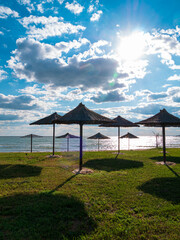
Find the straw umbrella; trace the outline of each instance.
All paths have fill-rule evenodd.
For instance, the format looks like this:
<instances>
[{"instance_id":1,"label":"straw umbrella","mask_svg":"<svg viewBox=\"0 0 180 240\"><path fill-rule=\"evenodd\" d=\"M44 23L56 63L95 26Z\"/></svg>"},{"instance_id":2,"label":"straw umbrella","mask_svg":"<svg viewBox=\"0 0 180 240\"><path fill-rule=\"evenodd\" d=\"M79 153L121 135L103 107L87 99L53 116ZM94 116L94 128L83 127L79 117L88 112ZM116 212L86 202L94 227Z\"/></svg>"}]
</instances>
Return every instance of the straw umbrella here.
<instances>
[{"instance_id":1,"label":"straw umbrella","mask_svg":"<svg viewBox=\"0 0 180 240\"><path fill-rule=\"evenodd\" d=\"M80 126L80 147L79 166L79 171L83 170L82 169L82 154L83 148L82 150L83 134L83 125L88 124L100 124L108 122L112 122L112 120L97 113L93 111L88 109L84 104L80 103L78 106L66 114L57 121L57 123L62 124L79 124Z\"/></svg>"},{"instance_id":2,"label":"straw umbrella","mask_svg":"<svg viewBox=\"0 0 180 240\"><path fill-rule=\"evenodd\" d=\"M31 125L53 125L53 154L54 156L55 141L55 125L56 121L59 121L61 117L62 116L58 115L56 112L48 116L37 121L30 124Z\"/></svg>"},{"instance_id":3,"label":"straw umbrella","mask_svg":"<svg viewBox=\"0 0 180 240\"><path fill-rule=\"evenodd\" d=\"M90 139L98 139L98 152L99 150L99 139L110 139L110 138L104 135L99 132L98 133L90 137L87 138Z\"/></svg>"},{"instance_id":4,"label":"straw umbrella","mask_svg":"<svg viewBox=\"0 0 180 240\"><path fill-rule=\"evenodd\" d=\"M138 137L128 132L128 133L120 137L123 138L128 138L128 151L130 148L130 137L131 139L134 138L138 138Z\"/></svg>"},{"instance_id":5,"label":"straw umbrella","mask_svg":"<svg viewBox=\"0 0 180 240\"><path fill-rule=\"evenodd\" d=\"M66 138L67 140L67 152L69 152L69 139L72 138L79 138L79 136L72 135L72 134L67 133L64 135L62 135L55 138Z\"/></svg>"},{"instance_id":6,"label":"straw umbrella","mask_svg":"<svg viewBox=\"0 0 180 240\"><path fill-rule=\"evenodd\" d=\"M165 134L165 127L180 127L180 118L177 117L167 112L166 109L162 109L164 110L160 110L160 112L151 117L141 121L136 124L141 124L148 127L162 127L163 143L163 151L164 163L166 163L166 151Z\"/></svg>"},{"instance_id":7,"label":"straw umbrella","mask_svg":"<svg viewBox=\"0 0 180 240\"><path fill-rule=\"evenodd\" d=\"M31 154L32 152L32 139L35 137L43 137L38 135L33 134L29 134L29 135L22 136L21 138L31 138Z\"/></svg>"},{"instance_id":8,"label":"straw umbrella","mask_svg":"<svg viewBox=\"0 0 180 240\"><path fill-rule=\"evenodd\" d=\"M120 154L120 127L139 127L138 125L120 116L118 116L112 120L114 120L115 121L111 123L101 124L100 127L117 127L118 129L118 154Z\"/></svg>"}]
</instances>

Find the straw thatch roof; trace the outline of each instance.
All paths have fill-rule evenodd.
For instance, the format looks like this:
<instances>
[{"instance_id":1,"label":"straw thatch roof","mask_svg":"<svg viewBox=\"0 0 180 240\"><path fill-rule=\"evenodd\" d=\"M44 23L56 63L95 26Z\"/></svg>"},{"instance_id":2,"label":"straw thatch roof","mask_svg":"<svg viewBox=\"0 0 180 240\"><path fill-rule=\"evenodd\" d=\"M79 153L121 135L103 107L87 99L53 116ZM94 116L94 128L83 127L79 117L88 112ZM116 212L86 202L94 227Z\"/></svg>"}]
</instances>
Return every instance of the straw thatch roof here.
<instances>
[{"instance_id":1,"label":"straw thatch roof","mask_svg":"<svg viewBox=\"0 0 180 240\"><path fill-rule=\"evenodd\" d=\"M138 138L138 137L128 132L128 133L120 137L123 138Z\"/></svg>"},{"instance_id":2,"label":"straw thatch roof","mask_svg":"<svg viewBox=\"0 0 180 240\"><path fill-rule=\"evenodd\" d=\"M120 116L118 116L112 120L114 120L114 122L110 123L101 124L100 127L139 127L138 125Z\"/></svg>"},{"instance_id":3,"label":"straw thatch roof","mask_svg":"<svg viewBox=\"0 0 180 240\"><path fill-rule=\"evenodd\" d=\"M71 135L73 134L66 133L66 134L56 137L57 138L68 138L66 139L71 138L79 138L79 136Z\"/></svg>"},{"instance_id":4,"label":"straw thatch roof","mask_svg":"<svg viewBox=\"0 0 180 240\"><path fill-rule=\"evenodd\" d=\"M143 120L137 123L138 124L140 124L151 127L163 127L161 126L170 127L172 126L176 127L180 126L180 118L177 117L169 113L164 109L163 110L159 110L161 111L155 115L151 117L146 119L147 120Z\"/></svg>"},{"instance_id":5,"label":"straw thatch roof","mask_svg":"<svg viewBox=\"0 0 180 240\"><path fill-rule=\"evenodd\" d=\"M61 118L61 116L55 112L55 113L52 114L48 116L37 121L30 124L31 125L40 125L53 124L60 120Z\"/></svg>"},{"instance_id":6,"label":"straw thatch roof","mask_svg":"<svg viewBox=\"0 0 180 240\"><path fill-rule=\"evenodd\" d=\"M22 136L21 138L29 138L34 137L32 138L37 137L43 137L38 135L33 134L29 134L29 135Z\"/></svg>"},{"instance_id":7,"label":"straw thatch roof","mask_svg":"<svg viewBox=\"0 0 180 240\"><path fill-rule=\"evenodd\" d=\"M96 134L90 137L87 138L89 139L110 139L110 138L104 135L99 132L99 133Z\"/></svg>"},{"instance_id":8,"label":"straw thatch roof","mask_svg":"<svg viewBox=\"0 0 180 240\"><path fill-rule=\"evenodd\" d=\"M62 117L60 119L57 123L61 124L99 124L107 122L112 122L112 120L97 113L93 111L88 109L84 104L80 103L78 106L66 114Z\"/></svg>"}]
</instances>

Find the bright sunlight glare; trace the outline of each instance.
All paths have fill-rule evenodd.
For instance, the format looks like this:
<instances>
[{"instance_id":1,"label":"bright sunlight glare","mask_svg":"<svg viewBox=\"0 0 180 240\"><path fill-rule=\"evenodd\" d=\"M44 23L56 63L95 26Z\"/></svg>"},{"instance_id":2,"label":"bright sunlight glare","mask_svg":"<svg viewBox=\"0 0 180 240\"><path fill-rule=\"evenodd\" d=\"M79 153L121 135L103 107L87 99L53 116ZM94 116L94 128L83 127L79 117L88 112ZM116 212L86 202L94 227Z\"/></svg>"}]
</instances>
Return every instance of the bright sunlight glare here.
<instances>
[{"instance_id":1,"label":"bright sunlight glare","mask_svg":"<svg viewBox=\"0 0 180 240\"><path fill-rule=\"evenodd\" d=\"M143 55L145 47L145 42L144 33L142 32L133 32L132 34L127 36L121 37L120 45L118 47L118 53L120 58L124 60L135 60L139 59Z\"/></svg>"}]
</instances>

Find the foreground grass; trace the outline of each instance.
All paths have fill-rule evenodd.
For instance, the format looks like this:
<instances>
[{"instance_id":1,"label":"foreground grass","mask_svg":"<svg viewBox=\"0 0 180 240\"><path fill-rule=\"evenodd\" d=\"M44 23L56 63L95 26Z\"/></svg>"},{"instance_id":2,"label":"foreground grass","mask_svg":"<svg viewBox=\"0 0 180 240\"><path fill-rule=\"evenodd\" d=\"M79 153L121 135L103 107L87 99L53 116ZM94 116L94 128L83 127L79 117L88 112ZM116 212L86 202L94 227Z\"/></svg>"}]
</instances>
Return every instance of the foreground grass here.
<instances>
[{"instance_id":1,"label":"foreground grass","mask_svg":"<svg viewBox=\"0 0 180 240\"><path fill-rule=\"evenodd\" d=\"M56 153L63 157L57 158L47 158L48 153L0 153L0 239L14 240L65 239L103 239L145 239L174 240L179 239L180 233L179 223L180 217L180 149L168 149L168 154L167 161L171 161L177 164L173 166L164 166L155 164L156 161L162 161L162 155L161 150L151 149L153 150L135 151L123 151L124 154L117 156L111 152L88 152L84 153L84 166L94 170L94 173L89 175L73 175L72 170L78 167L78 153Z\"/></svg>"}]
</instances>

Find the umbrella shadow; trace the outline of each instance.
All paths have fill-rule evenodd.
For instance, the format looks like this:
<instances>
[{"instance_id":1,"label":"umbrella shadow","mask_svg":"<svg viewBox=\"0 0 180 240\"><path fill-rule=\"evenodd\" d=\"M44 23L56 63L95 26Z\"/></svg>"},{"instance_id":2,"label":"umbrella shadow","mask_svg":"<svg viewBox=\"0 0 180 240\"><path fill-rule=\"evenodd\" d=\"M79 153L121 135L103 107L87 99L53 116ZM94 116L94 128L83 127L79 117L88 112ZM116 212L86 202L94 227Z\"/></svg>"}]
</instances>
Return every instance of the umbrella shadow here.
<instances>
[{"instance_id":1,"label":"umbrella shadow","mask_svg":"<svg viewBox=\"0 0 180 240\"><path fill-rule=\"evenodd\" d=\"M83 202L78 199L74 197L69 197L65 195L59 194L51 195L42 193L44 194L20 194L8 197L0 198L1 213L0 217L1 221L1 229L0 238L5 239L17 239L21 240L28 239L47 239L51 240L58 239L67 239L69 240L78 238L82 235L90 232L96 228L96 224L93 219L89 217Z\"/></svg>"},{"instance_id":2,"label":"umbrella shadow","mask_svg":"<svg viewBox=\"0 0 180 240\"><path fill-rule=\"evenodd\" d=\"M180 164L180 157L176 157L168 155L166 155L166 161L169 162L173 162L178 164L179 162ZM164 161L164 160L163 156L158 156L154 157L150 158L150 159L158 161Z\"/></svg>"},{"instance_id":3,"label":"umbrella shadow","mask_svg":"<svg viewBox=\"0 0 180 240\"><path fill-rule=\"evenodd\" d=\"M60 188L62 187L68 182L76 176L77 175L73 175L67 179L62 183L48 193L51 194L56 191Z\"/></svg>"},{"instance_id":4,"label":"umbrella shadow","mask_svg":"<svg viewBox=\"0 0 180 240\"><path fill-rule=\"evenodd\" d=\"M4 165L0 165L0 179L18 178L19 177L29 177L36 176L40 175L42 168L40 167L27 165L19 164L14 165L12 164L8 164Z\"/></svg>"},{"instance_id":5,"label":"umbrella shadow","mask_svg":"<svg viewBox=\"0 0 180 240\"><path fill-rule=\"evenodd\" d=\"M115 171L119 171L119 170L135 168L143 167L143 163L138 161L129 160L113 158L108 158L110 159L96 159L87 161L83 166L86 167L98 170L103 170L108 172Z\"/></svg>"},{"instance_id":6,"label":"umbrella shadow","mask_svg":"<svg viewBox=\"0 0 180 240\"><path fill-rule=\"evenodd\" d=\"M148 193L154 196L165 199L165 200L170 201L175 204L176 204L180 203L180 187L179 189L180 183L180 178L175 178L177 177L171 178L172 177L168 177L164 178L157 178L151 179L151 180L146 182L137 188L140 190L146 193Z\"/></svg>"}]
</instances>

